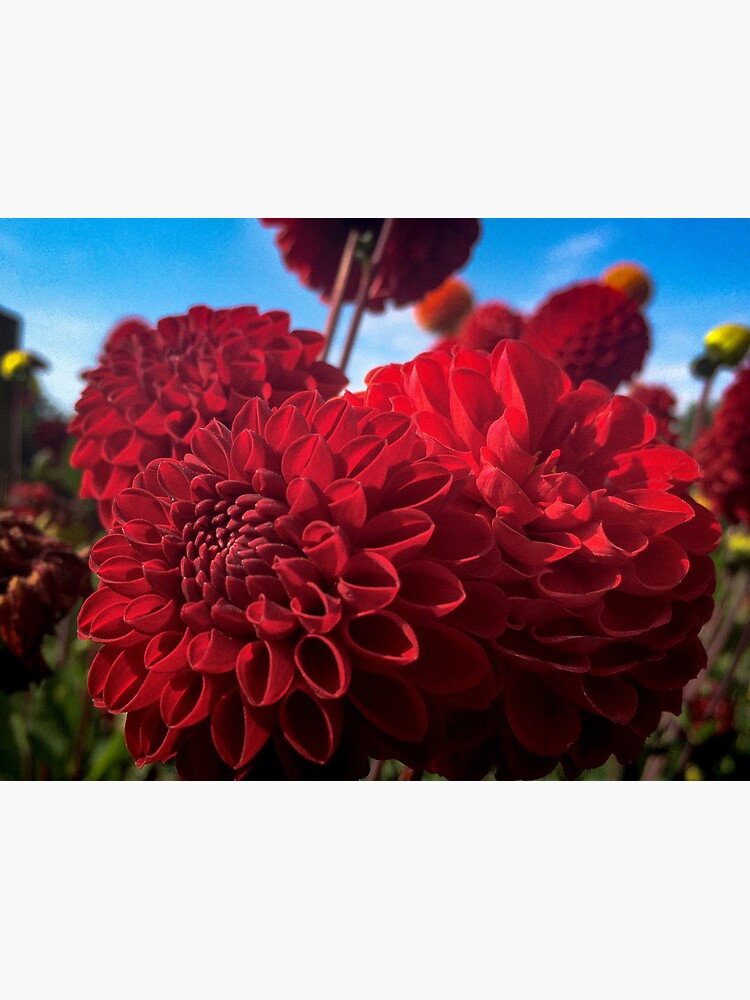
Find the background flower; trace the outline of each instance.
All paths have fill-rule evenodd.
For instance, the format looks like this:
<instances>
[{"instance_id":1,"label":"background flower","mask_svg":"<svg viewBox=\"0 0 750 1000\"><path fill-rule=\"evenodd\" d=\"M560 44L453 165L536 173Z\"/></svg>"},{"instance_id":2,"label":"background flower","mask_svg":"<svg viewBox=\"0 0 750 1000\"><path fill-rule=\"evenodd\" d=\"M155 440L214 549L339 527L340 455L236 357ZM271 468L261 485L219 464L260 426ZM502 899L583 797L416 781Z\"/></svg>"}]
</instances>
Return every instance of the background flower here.
<instances>
[{"instance_id":1,"label":"background flower","mask_svg":"<svg viewBox=\"0 0 750 1000\"><path fill-rule=\"evenodd\" d=\"M41 652L42 640L64 616L81 596L85 596L90 590L88 569L84 561L65 543L42 533L27 519L8 511L0 511L0 639L5 648L0 647L0 690L9 692L23 689L33 682L41 680L48 671Z\"/></svg>"},{"instance_id":2,"label":"background flower","mask_svg":"<svg viewBox=\"0 0 750 1000\"><path fill-rule=\"evenodd\" d=\"M656 422L656 429L657 435L670 445L678 445L678 437L674 429L676 414L677 399L667 387L662 385L655 385L633 381L628 388L628 395L643 405L650 411Z\"/></svg>"},{"instance_id":3,"label":"background flower","mask_svg":"<svg viewBox=\"0 0 750 1000\"><path fill-rule=\"evenodd\" d=\"M746 367L737 371L733 381L724 393L713 417L713 424L700 435L693 447L693 452L703 471L702 490L714 510L731 523L750 524L750 368Z\"/></svg>"},{"instance_id":4,"label":"background flower","mask_svg":"<svg viewBox=\"0 0 750 1000\"><path fill-rule=\"evenodd\" d=\"M523 340L543 355L557 362L567 373L575 386L587 379L599 381L613 391L641 368L650 344L649 329L635 302L624 292L597 282L587 282L574 285L551 296L527 319Z\"/></svg>"},{"instance_id":5,"label":"background flower","mask_svg":"<svg viewBox=\"0 0 750 1000\"><path fill-rule=\"evenodd\" d=\"M569 777L602 764L613 753L623 762L635 757L665 711L679 712L683 685L706 664L698 632L711 613L715 570L709 553L720 537L717 523L687 492L700 473L690 456L655 439L655 421L639 403L590 382L575 390L566 374L522 342L505 341L490 355L465 349L424 354L406 365L381 367L370 375L364 402L379 408L412 414L432 459L449 467L458 460L472 468L465 492L490 525L501 564L491 578L508 600L507 629L484 641L503 685L490 710L455 713L445 751L437 755L430 768L449 777L483 777L494 764L498 777L540 778L561 762Z\"/></svg>"},{"instance_id":6,"label":"background flower","mask_svg":"<svg viewBox=\"0 0 750 1000\"><path fill-rule=\"evenodd\" d=\"M162 318L153 329L140 320L129 320L116 327L107 339L97 368L83 373L87 383L69 430L79 438L70 460L74 468L84 469L81 496L97 499L103 525L112 525L111 501L153 458L183 456L195 431L215 417L229 424L249 398L260 397L276 406L298 390L317 389L325 399L337 394L347 382L340 370L316 360L324 339L313 331L290 330L290 315L277 310L261 314L254 305L215 311L196 305L185 315Z\"/></svg>"},{"instance_id":7,"label":"background flower","mask_svg":"<svg viewBox=\"0 0 750 1000\"><path fill-rule=\"evenodd\" d=\"M369 292L367 308L374 312L382 312L388 303L398 306L412 305L467 263L472 249L480 237L480 225L477 219L425 219L395 219L380 265ZM347 237L353 228L363 235L370 234L369 241L374 246L385 219L358 219L261 219L264 224L278 229L275 241L289 270L296 274L302 284L320 293L324 301L329 301ZM344 293L344 301L354 301L361 278L361 264L355 260Z\"/></svg>"},{"instance_id":8,"label":"background flower","mask_svg":"<svg viewBox=\"0 0 750 1000\"><path fill-rule=\"evenodd\" d=\"M473 295L468 285L460 279L453 276L447 279L418 302L414 309L415 318L419 326L428 331L447 334L454 333L473 308Z\"/></svg>"}]
</instances>

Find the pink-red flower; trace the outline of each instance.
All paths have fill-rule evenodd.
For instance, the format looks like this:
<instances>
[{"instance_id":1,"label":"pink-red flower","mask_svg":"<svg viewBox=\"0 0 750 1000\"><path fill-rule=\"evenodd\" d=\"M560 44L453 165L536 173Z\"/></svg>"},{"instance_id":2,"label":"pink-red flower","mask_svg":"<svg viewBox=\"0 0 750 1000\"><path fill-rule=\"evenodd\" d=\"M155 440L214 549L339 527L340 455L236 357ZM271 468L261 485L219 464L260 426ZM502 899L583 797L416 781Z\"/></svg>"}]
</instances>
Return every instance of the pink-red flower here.
<instances>
[{"instance_id":1,"label":"pink-red flower","mask_svg":"<svg viewBox=\"0 0 750 1000\"><path fill-rule=\"evenodd\" d=\"M382 312L388 302L399 307L414 304L465 264L480 235L480 225L478 219L395 219L380 265L369 292L367 308L374 312ZM349 232L355 229L363 236L369 234L374 246L385 219L261 219L262 224L278 228L275 240L287 268L297 275L302 284L319 293L324 301L329 301ZM362 274L360 261L355 260L344 293L344 301L354 301Z\"/></svg>"},{"instance_id":2,"label":"pink-red flower","mask_svg":"<svg viewBox=\"0 0 750 1000\"><path fill-rule=\"evenodd\" d=\"M516 340L522 338L524 327L524 318L502 302L487 302L474 309L461 326L457 338L462 346L491 352L498 343L505 339Z\"/></svg>"},{"instance_id":3,"label":"pink-red flower","mask_svg":"<svg viewBox=\"0 0 750 1000\"><path fill-rule=\"evenodd\" d=\"M623 762L633 760L665 711L680 711L682 687L703 668L706 656L697 634L713 608L714 567L709 554L718 541L719 529L712 515L687 493L700 471L687 454L655 439L655 421L642 405L590 381L576 389L560 368L521 342L505 341L490 355L466 349L423 354L410 363L379 368L369 375L365 403L379 409L412 415L431 460L448 468L461 461L472 469L464 489L464 502L489 525L501 564L486 581L504 594L508 604L507 628L483 640L501 688L490 709L455 711L430 768L451 778L482 777L493 765L499 778L539 778L561 763L569 777L601 764L613 753Z\"/></svg>"},{"instance_id":4,"label":"pink-red flower","mask_svg":"<svg viewBox=\"0 0 750 1000\"><path fill-rule=\"evenodd\" d=\"M185 315L162 318L153 329L140 320L129 320L116 327L108 337L97 367L84 373L86 384L69 430L79 438L70 460L73 467L83 469L81 496L97 499L104 527L112 524L111 502L153 458L183 457L195 431L215 418L229 424L249 398L259 397L276 406L298 390L317 389L325 399L336 395L347 382L341 371L316 359L324 342L320 333L290 329L290 316L277 310L261 314L254 305L216 311L197 305Z\"/></svg>"},{"instance_id":5,"label":"pink-red flower","mask_svg":"<svg viewBox=\"0 0 750 1000\"><path fill-rule=\"evenodd\" d=\"M750 524L750 366L737 371L734 380L726 390L714 414L712 426L704 431L694 444L693 453L703 472L702 490L714 510L731 523Z\"/></svg>"},{"instance_id":6,"label":"pink-red flower","mask_svg":"<svg viewBox=\"0 0 750 1000\"><path fill-rule=\"evenodd\" d=\"M677 400L673 393L665 386L648 384L640 382L632 382L628 391L628 395L639 402L650 411L656 422L656 429L657 435L670 445L677 445L678 437L674 430L674 424L676 417L675 409L677 404Z\"/></svg>"},{"instance_id":7,"label":"pink-red flower","mask_svg":"<svg viewBox=\"0 0 750 1000\"><path fill-rule=\"evenodd\" d=\"M489 580L503 572L488 520L461 502L468 467L461 459L433 461L410 416L366 410L342 398L325 401L316 392L305 392L274 409L258 398L241 409L230 429L217 421L195 431L185 460L156 459L113 501L113 529L93 547L91 563L101 582L80 613L79 634L103 644L89 672L89 690L96 704L113 713L127 712L126 743L138 763L174 759L182 777L358 777L367 771L367 757L396 757L422 767L442 743L442 731L457 708L486 709L497 691L497 681L483 640L504 631L507 598Z\"/></svg>"},{"instance_id":8,"label":"pink-red flower","mask_svg":"<svg viewBox=\"0 0 750 1000\"><path fill-rule=\"evenodd\" d=\"M33 682L40 680L49 672L40 650L44 635L50 633L78 599L90 592L88 569L84 561L65 543L42 532L29 520L9 511L0 511L0 690L7 692L23 689Z\"/></svg>"},{"instance_id":9,"label":"pink-red flower","mask_svg":"<svg viewBox=\"0 0 750 1000\"><path fill-rule=\"evenodd\" d=\"M574 285L549 297L526 322L523 339L543 355L553 360L565 370L575 386L587 379L599 381L613 391L641 368L650 344L649 329L635 301L622 291L597 282L588 282Z\"/></svg>"}]
</instances>

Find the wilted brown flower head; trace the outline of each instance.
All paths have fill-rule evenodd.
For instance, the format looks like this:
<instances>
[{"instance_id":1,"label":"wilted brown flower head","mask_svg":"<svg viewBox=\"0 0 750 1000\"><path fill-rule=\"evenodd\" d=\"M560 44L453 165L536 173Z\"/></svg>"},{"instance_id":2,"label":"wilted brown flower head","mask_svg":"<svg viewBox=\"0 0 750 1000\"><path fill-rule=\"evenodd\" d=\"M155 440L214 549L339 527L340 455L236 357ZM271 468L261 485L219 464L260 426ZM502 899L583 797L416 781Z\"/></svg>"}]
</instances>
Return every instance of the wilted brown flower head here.
<instances>
[{"instance_id":1,"label":"wilted brown flower head","mask_svg":"<svg viewBox=\"0 0 750 1000\"><path fill-rule=\"evenodd\" d=\"M32 522L9 511L0 511L0 639L6 648L0 648L0 689L7 693L27 687L30 683L40 680L47 672L40 648L44 633L51 633L55 624L62 619L79 597L86 596L91 588L87 565L66 543L42 533Z\"/></svg>"}]
</instances>

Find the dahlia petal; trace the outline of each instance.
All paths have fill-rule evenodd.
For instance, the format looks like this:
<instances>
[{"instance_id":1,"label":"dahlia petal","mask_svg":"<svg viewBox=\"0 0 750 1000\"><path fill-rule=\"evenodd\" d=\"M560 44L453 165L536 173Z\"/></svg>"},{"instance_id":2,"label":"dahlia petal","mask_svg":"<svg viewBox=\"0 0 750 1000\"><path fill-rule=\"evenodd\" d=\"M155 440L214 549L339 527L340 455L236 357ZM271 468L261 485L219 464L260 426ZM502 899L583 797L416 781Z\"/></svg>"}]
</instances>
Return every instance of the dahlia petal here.
<instances>
[{"instance_id":1,"label":"dahlia petal","mask_svg":"<svg viewBox=\"0 0 750 1000\"><path fill-rule=\"evenodd\" d=\"M103 702L109 712L118 713L143 709L158 701L163 687L163 681L158 675L149 673L149 671L128 655L129 650L125 650L113 661L102 690Z\"/></svg>"},{"instance_id":2,"label":"dahlia petal","mask_svg":"<svg viewBox=\"0 0 750 1000\"><path fill-rule=\"evenodd\" d=\"M320 635L306 635L296 644L294 656L296 664L314 696L319 698L333 699L342 697L348 689L352 673L350 659L345 649L326 636Z\"/></svg>"},{"instance_id":3,"label":"dahlia petal","mask_svg":"<svg viewBox=\"0 0 750 1000\"><path fill-rule=\"evenodd\" d=\"M350 440L357 436L356 418L350 404L342 398L334 398L325 402L315 414L312 423L312 428L325 439L331 449L335 452L339 452L346 444Z\"/></svg>"},{"instance_id":4,"label":"dahlia petal","mask_svg":"<svg viewBox=\"0 0 750 1000\"><path fill-rule=\"evenodd\" d=\"M417 560L407 564L400 569L397 579L400 583L397 604L393 610L403 615L413 622L429 622L454 610L465 600L466 592L461 582L451 570L433 560Z\"/></svg>"},{"instance_id":5,"label":"dahlia petal","mask_svg":"<svg viewBox=\"0 0 750 1000\"><path fill-rule=\"evenodd\" d=\"M195 636L188 647L187 658L190 667L197 672L205 674L217 674L226 673L234 670L239 655L244 645L242 641L226 634L218 629L213 629Z\"/></svg>"},{"instance_id":6,"label":"dahlia petal","mask_svg":"<svg viewBox=\"0 0 750 1000\"><path fill-rule=\"evenodd\" d=\"M158 673L172 673L182 670L188 666L188 650L193 638L192 632L174 631L172 632L161 632L151 638L144 652L144 663L149 670Z\"/></svg>"},{"instance_id":7,"label":"dahlia petal","mask_svg":"<svg viewBox=\"0 0 750 1000\"><path fill-rule=\"evenodd\" d=\"M329 515L328 505L321 489L312 480L304 478L295 478L288 484L286 491L286 498L289 505L289 511L292 516L306 520L327 520Z\"/></svg>"},{"instance_id":8,"label":"dahlia petal","mask_svg":"<svg viewBox=\"0 0 750 1000\"><path fill-rule=\"evenodd\" d=\"M345 537L340 528L334 527L323 521L311 521L304 529L301 540L303 552L314 565L328 579L333 580L339 575L349 559L350 551Z\"/></svg>"},{"instance_id":9,"label":"dahlia petal","mask_svg":"<svg viewBox=\"0 0 750 1000\"><path fill-rule=\"evenodd\" d=\"M358 547L380 555L398 565L425 547L436 529L433 522L427 513L417 510L406 509L397 511L385 511L378 514L366 523L357 539Z\"/></svg>"},{"instance_id":10,"label":"dahlia petal","mask_svg":"<svg viewBox=\"0 0 750 1000\"><path fill-rule=\"evenodd\" d=\"M97 573L101 581L107 584L114 592L126 597L135 597L146 593L150 590L148 581L144 579L142 564L132 558L117 555L107 559L98 566Z\"/></svg>"},{"instance_id":11,"label":"dahlia petal","mask_svg":"<svg viewBox=\"0 0 750 1000\"><path fill-rule=\"evenodd\" d=\"M123 621L142 634L152 636L169 629L179 623L178 613L174 601L161 595L147 593L132 600L123 614Z\"/></svg>"},{"instance_id":12,"label":"dahlia petal","mask_svg":"<svg viewBox=\"0 0 750 1000\"><path fill-rule=\"evenodd\" d=\"M157 471L157 476L160 484L166 496L174 500L191 501L191 484L192 478L185 466L178 462L166 460L158 462Z\"/></svg>"},{"instance_id":13,"label":"dahlia petal","mask_svg":"<svg viewBox=\"0 0 750 1000\"><path fill-rule=\"evenodd\" d=\"M419 657L419 647L416 635L412 627L400 617L388 611L374 611L355 615L344 625L344 635L347 643L362 660L362 668L372 670L388 670L411 663Z\"/></svg>"},{"instance_id":14,"label":"dahlia petal","mask_svg":"<svg viewBox=\"0 0 750 1000\"><path fill-rule=\"evenodd\" d=\"M690 567L690 562L685 553L683 548L670 538L663 536L657 536L651 540L647 548L636 556L632 563L632 567L639 582L648 590L659 591L673 590L685 577Z\"/></svg>"},{"instance_id":15,"label":"dahlia petal","mask_svg":"<svg viewBox=\"0 0 750 1000\"><path fill-rule=\"evenodd\" d=\"M342 598L360 612L365 611L378 610L389 605L399 590L399 575L393 566L386 558L373 552L357 552L341 569L337 589Z\"/></svg>"},{"instance_id":16,"label":"dahlia petal","mask_svg":"<svg viewBox=\"0 0 750 1000\"><path fill-rule=\"evenodd\" d=\"M516 678L505 691L504 702L511 729L523 747L535 754L552 758L563 753L574 743L580 732L580 716L574 707L558 699L539 681L527 675Z\"/></svg>"},{"instance_id":17,"label":"dahlia petal","mask_svg":"<svg viewBox=\"0 0 750 1000\"><path fill-rule=\"evenodd\" d=\"M158 558L161 554L162 533L153 523L145 520L132 520L122 524L122 534L132 545L136 553L144 559Z\"/></svg>"},{"instance_id":18,"label":"dahlia petal","mask_svg":"<svg viewBox=\"0 0 750 1000\"><path fill-rule=\"evenodd\" d=\"M338 479L329 484L325 491L329 506L330 516L333 523L342 527L351 535L364 525L367 516L367 499L362 484L352 479Z\"/></svg>"},{"instance_id":19,"label":"dahlia petal","mask_svg":"<svg viewBox=\"0 0 750 1000\"><path fill-rule=\"evenodd\" d=\"M566 607L577 607L590 605L595 597L613 590L620 584L622 576L615 568L606 564L588 563L570 559L554 563L553 568L542 572L537 578L537 586L544 595L560 600Z\"/></svg>"},{"instance_id":20,"label":"dahlia petal","mask_svg":"<svg viewBox=\"0 0 750 1000\"><path fill-rule=\"evenodd\" d=\"M317 434L307 434L295 440L286 450L282 458L281 471L287 481L297 477L307 478L323 489L341 475L342 470L339 463L322 437Z\"/></svg>"},{"instance_id":21,"label":"dahlia petal","mask_svg":"<svg viewBox=\"0 0 750 1000\"><path fill-rule=\"evenodd\" d=\"M288 694L280 708L279 723L284 736L291 746L306 759L318 764L325 764L333 755L341 735L342 723L341 704L337 701L318 701L299 689Z\"/></svg>"},{"instance_id":22,"label":"dahlia petal","mask_svg":"<svg viewBox=\"0 0 750 1000\"><path fill-rule=\"evenodd\" d=\"M483 638L495 638L501 635L505 630L508 616L509 602L508 598L502 589L496 585L480 581L469 580L462 583L466 599L448 614L444 624Z\"/></svg>"},{"instance_id":23,"label":"dahlia petal","mask_svg":"<svg viewBox=\"0 0 750 1000\"><path fill-rule=\"evenodd\" d=\"M478 684L487 676L493 676L488 656L478 642L454 629L440 624L431 627L419 626L415 629L419 646L419 657L402 675L420 690L438 693L461 692ZM493 682L488 692L487 705L495 693Z\"/></svg>"},{"instance_id":24,"label":"dahlia petal","mask_svg":"<svg viewBox=\"0 0 750 1000\"><path fill-rule=\"evenodd\" d=\"M518 440L521 447L531 451L535 450L560 397L569 387L569 381L560 368L523 343L507 340L496 346L492 356L492 381L502 399L523 417ZM540 384L545 386L545 392L538 391Z\"/></svg>"},{"instance_id":25,"label":"dahlia petal","mask_svg":"<svg viewBox=\"0 0 750 1000\"><path fill-rule=\"evenodd\" d=\"M487 426L498 417L500 407L498 397L492 390L485 376L474 370L457 368L450 373L450 414L456 431L472 452L476 454L485 442L485 434Z\"/></svg>"},{"instance_id":26,"label":"dahlia petal","mask_svg":"<svg viewBox=\"0 0 750 1000\"><path fill-rule=\"evenodd\" d=\"M293 647L280 643L268 643L257 641L245 644L236 660L236 673L240 689L248 704L254 707L268 706L276 703L288 692L294 678L295 666Z\"/></svg>"},{"instance_id":27,"label":"dahlia petal","mask_svg":"<svg viewBox=\"0 0 750 1000\"><path fill-rule=\"evenodd\" d=\"M310 433L310 428L304 416L295 405L284 405L274 412L269 418L264 431L264 435L270 446L279 454L283 454L294 441Z\"/></svg>"},{"instance_id":28,"label":"dahlia petal","mask_svg":"<svg viewBox=\"0 0 750 1000\"><path fill-rule=\"evenodd\" d=\"M161 718L158 703L147 708L127 713L124 733L126 746L139 767L155 761L165 762L174 755L178 732L168 729Z\"/></svg>"},{"instance_id":29,"label":"dahlia petal","mask_svg":"<svg viewBox=\"0 0 750 1000\"><path fill-rule=\"evenodd\" d=\"M211 719L211 735L217 751L225 763L236 770L245 766L253 759L266 743L270 735L270 727L256 714L252 713L241 697L239 691L231 690L220 698L212 712Z\"/></svg>"},{"instance_id":30,"label":"dahlia petal","mask_svg":"<svg viewBox=\"0 0 750 1000\"><path fill-rule=\"evenodd\" d=\"M181 672L168 679L162 690L160 698L160 712L165 724L171 728L186 728L202 721L210 715L216 700L216 687L208 675L189 672Z\"/></svg>"},{"instance_id":31,"label":"dahlia petal","mask_svg":"<svg viewBox=\"0 0 750 1000\"><path fill-rule=\"evenodd\" d=\"M356 479L362 486L371 490L382 490L389 468L389 461L386 442L383 438L370 435L366 435L347 443L341 450L339 454L345 463L345 474L347 478Z\"/></svg>"},{"instance_id":32,"label":"dahlia petal","mask_svg":"<svg viewBox=\"0 0 750 1000\"><path fill-rule=\"evenodd\" d=\"M199 427L191 437L190 446L192 453L211 470L225 477L229 476L229 458L226 446L211 427Z\"/></svg>"},{"instance_id":33,"label":"dahlia petal","mask_svg":"<svg viewBox=\"0 0 750 1000\"><path fill-rule=\"evenodd\" d=\"M247 637L253 635L253 626L246 613L240 608L223 599L219 599L210 607L210 620L212 625L234 637ZM263 611L255 608L256 613L260 613L260 620L266 620Z\"/></svg>"},{"instance_id":34,"label":"dahlia petal","mask_svg":"<svg viewBox=\"0 0 750 1000\"><path fill-rule=\"evenodd\" d=\"M588 675L583 678L583 690L586 697L595 712L613 722L624 725L630 722L638 706L638 697L634 688L624 680L617 677L599 677Z\"/></svg>"},{"instance_id":35,"label":"dahlia petal","mask_svg":"<svg viewBox=\"0 0 750 1000\"><path fill-rule=\"evenodd\" d=\"M381 510L395 510L403 508L419 509L431 514L444 506L454 482L454 478L448 469L436 463L422 462L417 465L409 466L392 476L380 503Z\"/></svg>"},{"instance_id":36,"label":"dahlia petal","mask_svg":"<svg viewBox=\"0 0 750 1000\"><path fill-rule=\"evenodd\" d=\"M386 674L371 675L364 672L355 672L349 692L350 699L362 715L380 730L395 739L416 742L422 739L428 729L428 714L423 698L413 686L399 677Z\"/></svg>"},{"instance_id":37,"label":"dahlia petal","mask_svg":"<svg viewBox=\"0 0 750 1000\"><path fill-rule=\"evenodd\" d=\"M91 664L87 681L87 690L97 708L104 708L103 690L108 675L113 663L121 653L115 649L105 646L97 652Z\"/></svg>"}]
</instances>

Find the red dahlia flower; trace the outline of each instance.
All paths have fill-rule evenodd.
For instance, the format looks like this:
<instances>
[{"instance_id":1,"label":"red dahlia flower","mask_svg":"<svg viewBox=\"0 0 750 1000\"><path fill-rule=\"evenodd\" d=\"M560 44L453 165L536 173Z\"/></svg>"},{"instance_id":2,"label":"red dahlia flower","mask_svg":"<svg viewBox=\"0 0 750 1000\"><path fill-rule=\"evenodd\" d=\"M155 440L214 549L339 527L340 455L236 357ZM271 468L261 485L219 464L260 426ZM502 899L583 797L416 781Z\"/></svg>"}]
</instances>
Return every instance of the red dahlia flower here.
<instances>
[{"instance_id":1,"label":"red dahlia flower","mask_svg":"<svg viewBox=\"0 0 750 1000\"><path fill-rule=\"evenodd\" d=\"M612 390L640 369L650 345L649 329L635 302L621 290L595 282L574 285L549 297L534 314L527 319L523 339L543 355L557 362L567 373L575 386L587 379L597 380Z\"/></svg>"},{"instance_id":2,"label":"red dahlia flower","mask_svg":"<svg viewBox=\"0 0 750 1000\"><path fill-rule=\"evenodd\" d=\"M374 312L382 312L388 302L398 306L410 305L418 301L466 263L480 234L480 225L477 219L395 219L380 265L369 292L367 308ZM303 285L321 293L322 301L329 301L347 238L352 229L370 235L375 243L385 219L260 219L264 225L279 228L275 240L287 268L296 274ZM355 260L344 293L344 301L354 301L361 277L361 265Z\"/></svg>"},{"instance_id":3,"label":"red dahlia flower","mask_svg":"<svg viewBox=\"0 0 750 1000\"><path fill-rule=\"evenodd\" d=\"M31 683L42 679L48 671L41 653L42 640L64 616L78 599L90 592L89 575L85 562L64 542L44 534L29 520L8 511L0 511L0 690L7 692L24 689Z\"/></svg>"},{"instance_id":4,"label":"red dahlia flower","mask_svg":"<svg viewBox=\"0 0 750 1000\"><path fill-rule=\"evenodd\" d=\"M671 391L665 386L647 384L639 382L632 382L628 391L628 395L639 402L650 411L656 422L656 434L670 445L677 445L678 437L672 428L676 417L675 410L677 400Z\"/></svg>"},{"instance_id":5,"label":"red dahlia flower","mask_svg":"<svg viewBox=\"0 0 750 1000\"><path fill-rule=\"evenodd\" d=\"M69 431L79 437L70 464L84 470L81 495L97 499L103 525L112 526L111 501L151 459L169 457L182 458L196 430L215 418L229 424L249 398L259 397L276 406L298 390L317 389L325 399L336 395L348 381L337 368L316 360L324 341L320 334L304 330L290 331L290 316L281 310L260 314L254 305L216 311L196 305L186 315L162 318L153 330L140 320L125 321L110 333L96 369L83 373L88 384L79 400Z\"/></svg>"},{"instance_id":6,"label":"red dahlia flower","mask_svg":"<svg viewBox=\"0 0 750 1000\"><path fill-rule=\"evenodd\" d=\"M458 333L458 340L465 347L491 352L499 342L506 339L517 340L523 336L524 318L502 302L489 302L479 306L468 316Z\"/></svg>"},{"instance_id":7,"label":"red dahlia flower","mask_svg":"<svg viewBox=\"0 0 750 1000\"><path fill-rule=\"evenodd\" d=\"M703 432L693 446L693 454L703 470L702 490L714 510L731 523L750 524L750 366L737 371L734 380L726 390L714 414L712 426Z\"/></svg>"},{"instance_id":8,"label":"red dahlia flower","mask_svg":"<svg viewBox=\"0 0 750 1000\"><path fill-rule=\"evenodd\" d=\"M711 514L691 499L687 491L700 472L690 456L655 439L655 420L637 401L612 394L601 384L585 381L577 390L557 366L521 342L505 341L489 355L467 349L423 354L410 363L379 368L368 377L365 405L413 415L431 460L451 469L460 460L472 468L463 497L490 526L501 564L489 579L508 599L507 629L483 640L502 686L490 710L458 712L451 718L445 744L429 768L449 777L482 777L494 764L498 778L540 778L561 762L569 777L599 765L614 753L622 762L634 759L664 711L679 712L683 685L703 668L706 656L697 634L711 613L715 571L709 553L718 541L719 528Z\"/></svg>"},{"instance_id":9,"label":"red dahlia flower","mask_svg":"<svg viewBox=\"0 0 750 1000\"><path fill-rule=\"evenodd\" d=\"M496 680L480 638L504 629L506 598L486 580L502 571L487 520L463 509L458 498L468 470L462 461L436 463L426 458L426 447L409 417L359 408L342 398L324 402L317 392L300 393L273 411L261 399L252 400L235 418L231 431L217 421L196 431L184 461L156 459L113 502L114 527L93 547L91 564L101 583L80 612L79 635L104 644L90 670L89 689L96 705L115 713L127 712L126 743L138 763L175 759L182 777L358 777L367 771L367 757L397 757L421 767L435 750L443 722L456 707L486 708L495 694Z\"/></svg>"}]
</instances>

